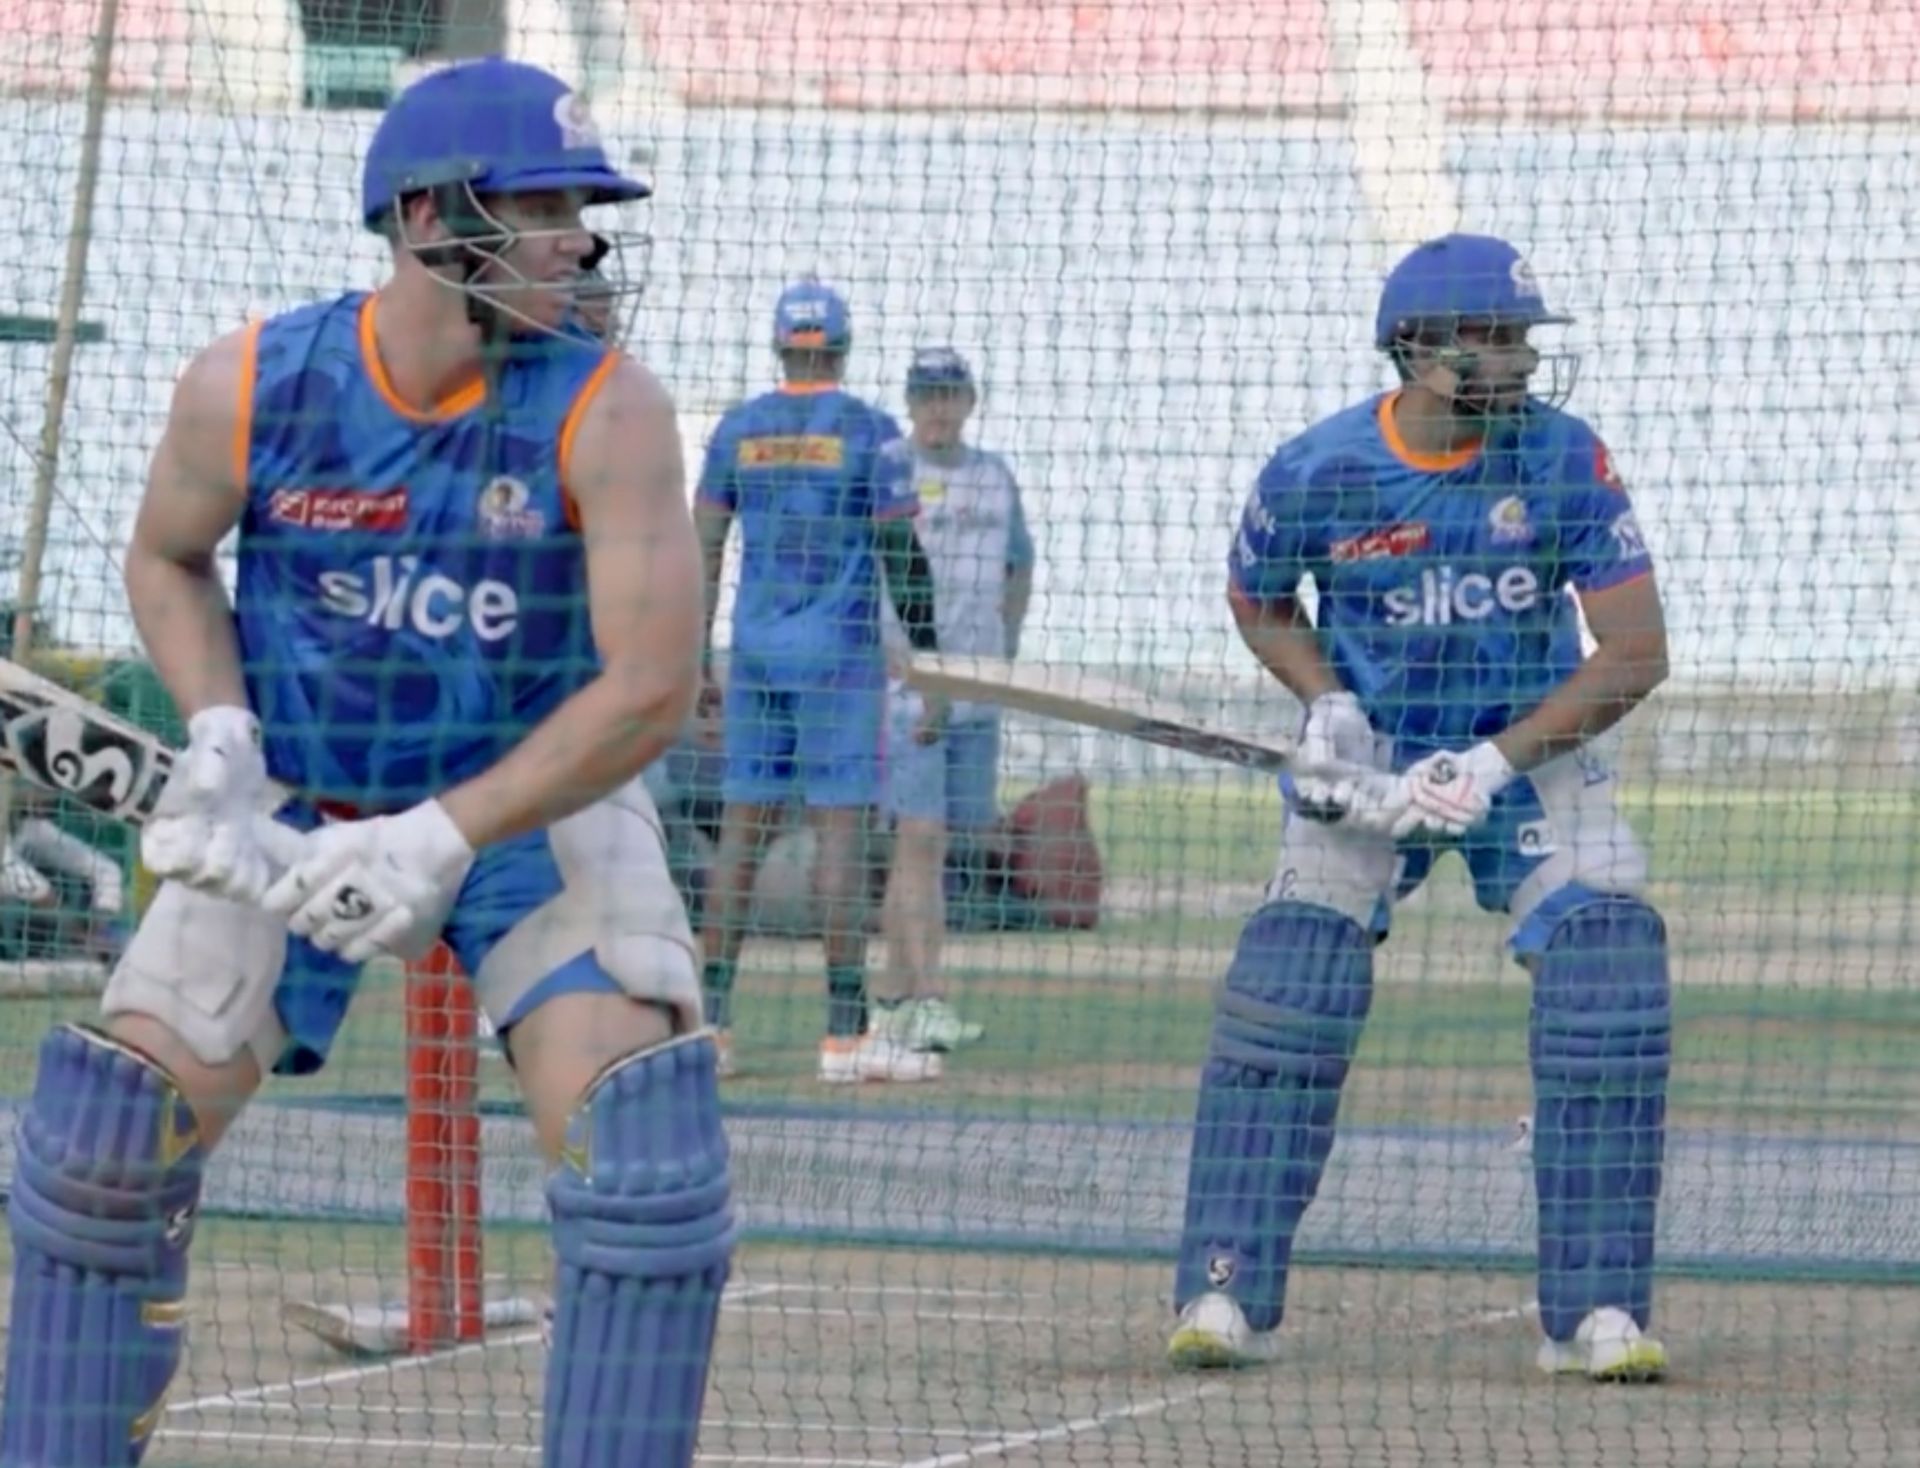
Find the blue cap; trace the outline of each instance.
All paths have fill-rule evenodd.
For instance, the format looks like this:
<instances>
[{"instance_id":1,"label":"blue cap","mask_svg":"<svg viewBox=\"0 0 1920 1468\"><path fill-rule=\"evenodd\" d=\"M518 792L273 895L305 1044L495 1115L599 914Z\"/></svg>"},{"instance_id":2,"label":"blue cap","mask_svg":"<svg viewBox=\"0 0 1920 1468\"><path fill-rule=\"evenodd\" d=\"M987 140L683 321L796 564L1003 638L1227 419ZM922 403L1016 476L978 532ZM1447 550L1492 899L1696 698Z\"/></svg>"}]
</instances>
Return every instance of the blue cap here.
<instances>
[{"instance_id":1,"label":"blue cap","mask_svg":"<svg viewBox=\"0 0 1920 1468\"><path fill-rule=\"evenodd\" d=\"M540 68L496 56L444 67L412 83L388 108L369 147L363 174L363 220L372 228L405 197L448 184L467 183L475 194L506 194L582 188L593 205L647 198L651 187L614 169L585 106L566 83Z\"/></svg>"},{"instance_id":2,"label":"blue cap","mask_svg":"<svg viewBox=\"0 0 1920 1468\"><path fill-rule=\"evenodd\" d=\"M1422 243L1401 260L1389 275L1380 298L1375 331L1376 346L1385 350L1404 332L1427 322L1479 319L1532 325L1567 324L1572 318L1549 312L1531 267L1514 246L1494 237L1456 233Z\"/></svg>"},{"instance_id":3,"label":"blue cap","mask_svg":"<svg viewBox=\"0 0 1920 1468\"><path fill-rule=\"evenodd\" d=\"M905 390L909 396L944 390L973 390L975 385L970 368L964 357L951 347L937 346L917 349L907 371Z\"/></svg>"},{"instance_id":4,"label":"blue cap","mask_svg":"<svg viewBox=\"0 0 1920 1468\"><path fill-rule=\"evenodd\" d=\"M774 315L774 345L776 349L846 351L852 342L851 316L847 304L839 294L815 279L792 284L779 296Z\"/></svg>"}]
</instances>

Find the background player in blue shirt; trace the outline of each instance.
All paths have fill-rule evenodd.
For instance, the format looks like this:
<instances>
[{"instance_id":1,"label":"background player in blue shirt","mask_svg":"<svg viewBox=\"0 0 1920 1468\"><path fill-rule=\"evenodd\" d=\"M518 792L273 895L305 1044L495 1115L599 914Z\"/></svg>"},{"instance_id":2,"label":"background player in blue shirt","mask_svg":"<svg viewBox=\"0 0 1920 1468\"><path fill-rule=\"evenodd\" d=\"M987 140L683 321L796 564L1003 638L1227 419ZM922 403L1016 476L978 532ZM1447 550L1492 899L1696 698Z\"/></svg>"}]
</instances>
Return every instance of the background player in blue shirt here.
<instances>
[{"instance_id":1,"label":"background player in blue shirt","mask_svg":"<svg viewBox=\"0 0 1920 1468\"><path fill-rule=\"evenodd\" d=\"M801 797L815 830L814 890L824 930L829 1009L818 1074L826 1083L931 1079L942 1069L938 1056L903 1050L869 1034L865 956L874 809L883 795L882 760L887 678L879 609L884 588L913 649L936 648L932 573L912 525L920 505L909 478L910 458L894 420L840 386L853 336L847 303L818 281L791 285L776 302L772 337L784 381L725 414L707 449L695 510L706 560L712 622L729 526L741 522L741 561L723 711L725 813L703 917L708 1021L726 1035L737 963L758 867L791 799ZM934 701L918 737L936 739L944 720L944 703Z\"/></svg>"},{"instance_id":2,"label":"background player in blue shirt","mask_svg":"<svg viewBox=\"0 0 1920 1468\"><path fill-rule=\"evenodd\" d=\"M190 741L143 837L145 863L165 880L107 987L100 1025L61 1024L46 1039L21 1131L10 1201L14 1273L0 1464L100 1468L142 1456L182 1350L188 1249L208 1153L268 1071L308 1073L322 1065L365 959L421 956L445 935L504 1041L551 1171L556 1309L544 1404L544 1461L579 1468L690 1464L734 1227L713 1040L702 1028L694 946L639 771L673 739L697 692L702 587L672 404L650 373L570 324L581 263L593 247L581 209L643 198L648 187L617 172L569 88L539 69L493 58L436 71L401 94L380 123L364 165L363 218L394 250L388 283L284 314L217 340L185 369L156 455L125 568L130 605L155 666L189 724ZM230 604L214 551L237 526L240 559ZM266 819L270 778L298 792L285 824Z\"/></svg>"},{"instance_id":3,"label":"background player in blue shirt","mask_svg":"<svg viewBox=\"0 0 1920 1468\"><path fill-rule=\"evenodd\" d=\"M1463 852L1481 906L1513 918L1512 950L1535 982L1531 1037L1543 1370L1642 1380L1664 1371L1665 1349L1646 1334L1671 1044L1665 924L1644 899L1646 857L1615 807L1613 775L1587 743L1646 697L1666 676L1664 620L1647 549L1605 447L1585 423L1528 391L1541 362L1528 331L1555 322L1524 259L1498 239L1456 234L1419 246L1389 276L1374 338L1396 367L1402 386L1334 415L1281 446L1259 477L1230 553L1230 601L1246 645L1308 707L1302 757L1401 772L1384 802L1337 778L1290 779L1278 872L1240 941L1220 996L1197 1111L1170 1357L1180 1366L1224 1365L1268 1356L1282 1314L1291 1242L1330 1153L1340 1090L1370 1002L1373 945L1386 936L1392 902L1412 891L1448 846ZM1583 659L1579 611L1598 646ZM1310 619L1302 603L1308 576L1318 600Z\"/></svg>"}]
</instances>

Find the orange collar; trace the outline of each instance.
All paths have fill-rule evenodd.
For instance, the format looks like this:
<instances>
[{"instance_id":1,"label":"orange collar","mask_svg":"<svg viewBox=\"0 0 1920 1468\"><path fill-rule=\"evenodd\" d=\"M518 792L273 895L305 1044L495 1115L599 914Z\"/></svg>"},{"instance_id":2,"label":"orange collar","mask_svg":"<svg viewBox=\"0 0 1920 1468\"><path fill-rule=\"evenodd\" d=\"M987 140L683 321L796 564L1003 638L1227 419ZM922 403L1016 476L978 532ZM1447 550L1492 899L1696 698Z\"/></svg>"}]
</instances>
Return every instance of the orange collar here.
<instances>
[{"instance_id":1,"label":"orange collar","mask_svg":"<svg viewBox=\"0 0 1920 1468\"><path fill-rule=\"evenodd\" d=\"M1407 467L1427 473L1444 473L1463 468L1478 456L1482 445L1477 441L1447 453L1429 454L1416 452L1407 445L1399 430L1395 416L1395 408L1402 394L1397 389L1382 398L1377 411L1379 431L1389 451Z\"/></svg>"}]
</instances>

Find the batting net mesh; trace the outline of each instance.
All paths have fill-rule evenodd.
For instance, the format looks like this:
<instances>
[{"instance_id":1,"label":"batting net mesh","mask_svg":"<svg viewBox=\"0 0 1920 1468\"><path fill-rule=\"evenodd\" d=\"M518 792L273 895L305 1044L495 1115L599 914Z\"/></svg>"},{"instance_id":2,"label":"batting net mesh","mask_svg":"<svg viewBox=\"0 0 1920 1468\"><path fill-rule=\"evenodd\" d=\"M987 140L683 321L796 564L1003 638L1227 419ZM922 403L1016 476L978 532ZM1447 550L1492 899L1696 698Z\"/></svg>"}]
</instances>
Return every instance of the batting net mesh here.
<instances>
[{"instance_id":1,"label":"batting net mesh","mask_svg":"<svg viewBox=\"0 0 1920 1468\"><path fill-rule=\"evenodd\" d=\"M1595 1396L1536 1383L1527 983L1451 862L1399 911L1322 1193L1302 1228L1281 1360L1253 1376L1176 1377L1161 1360L1210 992L1272 869L1280 807L1266 778L1023 714L1006 718L999 807L1081 776L1100 885L1045 902L1046 844L954 906L943 961L955 1007L986 1029L930 1086L818 1085L822 982L800 830L774 843L742 968L727 1098L747 1242L723 1319L702 1437L702 1462L801 1465L1439 1463L1913 1464L1920 1456L1911 1364L1920 1345L1920 1074L1912 1063L1913 939L1920 446L1909 426L1920 225L1920 25L1898 0L1640 4L1559 0L789 0L0 0L0 172L11 220L0 364L0 466L14 647L175 739L178 724L140 658L117 568L175 374L195 347L245 319L381 278L384 247L356 226L358 160L393 86L446 56L501 49L580 79L608 136L652 176L650 281L631 339L677 399L692 464L726 406L771 384L765 322L780 286L813 273L845 289L858 322L848 386L893 412L916 344L958 345L983 384L970 435L1015 467L1037 550L1024 660L1129 681L1216 723L1292 733L1299 711L1243 651L1222 606L1223 559L1252 474L1279 439L1385 383L1368 331L1381 273L1405 244L1459 224L1527 247L1586 367L1574 404L1613 446L1662 569L1674 676L1608 743L1672 933L1676 1032L1657 1315L1677 1368L1659 1395ZM215 1163L193 1282L194 1335L152 1462L524 1461L537 1451L543 1347L532 1323L550 1274L542 1166L501 1065L446 987L371 971L327 1071L270 1087ZM14 853L44 879L7 892L0 1082L16 1112L48 1023L91 1012L105 957L149 893L125 834L15 786ZM711 856L701 749L683 747L655 775L689 872ZM495 1327L457 1351L344 1363L302 1323L386 1352L473 1334L482 1289ZM65 863L21 834L34 819L89 844ZM86 148L90 72L107 85L98 155Z\"/></svg>"}]
</instances>

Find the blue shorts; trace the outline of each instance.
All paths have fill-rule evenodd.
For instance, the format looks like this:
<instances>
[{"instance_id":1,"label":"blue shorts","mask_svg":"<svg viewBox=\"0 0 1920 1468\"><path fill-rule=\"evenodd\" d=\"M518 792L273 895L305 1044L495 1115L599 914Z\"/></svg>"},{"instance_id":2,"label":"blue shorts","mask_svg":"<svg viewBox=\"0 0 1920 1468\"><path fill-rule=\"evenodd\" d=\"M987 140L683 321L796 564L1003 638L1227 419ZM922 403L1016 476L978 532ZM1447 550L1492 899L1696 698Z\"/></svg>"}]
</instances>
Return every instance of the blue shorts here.
<instances>
[{"instance_id":1,"label":"blue shorts","mask_svg":"<svg viewBox=\"0 0 1920 1468\"><path fill-rule=\"evenodd\" d=\"M993 826L998 818L998 782L1002 724L997 716L973 718L951 724L940 739L931 745L917 744L912 736L919 717L916 703L896 703L889 724L886 764L888 808L896 818L944 823L950 831L977 831Z\"/></svg>"},{"instance_id":2,"label":"blue shorts","mask_svg":"<svg viewBox=\"0 0 1920 1468\"><path fill-rule=\"evenodd\" d=\"M722 736L725 754L724 799L733 804L783 805L797 796L813 808L844 808L877 805L884 791L883 740L886 698L883 669L862 664L839 670L823 670L803 683L783 679L770 661L736 655L730 668L724 703Z\"/></svg>"}]
</instances>

